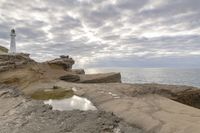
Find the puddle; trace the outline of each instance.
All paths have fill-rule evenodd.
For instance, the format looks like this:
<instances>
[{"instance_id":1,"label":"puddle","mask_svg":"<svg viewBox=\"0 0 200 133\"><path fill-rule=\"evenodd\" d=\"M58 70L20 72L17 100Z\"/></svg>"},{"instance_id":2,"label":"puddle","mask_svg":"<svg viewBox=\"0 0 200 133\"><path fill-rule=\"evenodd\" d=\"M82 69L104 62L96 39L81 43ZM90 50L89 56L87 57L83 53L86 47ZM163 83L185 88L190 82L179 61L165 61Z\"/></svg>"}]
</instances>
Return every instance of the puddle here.
<instances>
[{"instance_id":1,"label":"puddle","mask_svg":"<svg viewBox=\"0 0 200 133\"><path fill-rule=\"evenodd\" d=\"M44 103L47 104L51 105L53 108L53 110L58 110L62 111L67 110L80 110L84 111L91 110L97 110L97 109L88 99L84 98L74 95L75 96L70 97L72 98L58 99L60 100L56 99L53 99L45 100Z\"/></svg>"},{"instance_id":2,"label":"puddle","mask_svg":"<svg viewBox=\"0 0 200 133\"><path fill-rule=\"evenodd\" d=\"M44 89L46 90L41 90L37 91L31 95L31 98L38 100L42 100L55 99L60 99L72 97L74 94L73 90L69 89Z\"/></svg>"},{"instance_id":3,"label":"puddle","mask_svg":"<svg viewBox=\"0 0 200 133\"><path fill-rule=\"evenodd\" d=\"M44 102L44 104L48 104L52 106L53 110L61 110L59 111L68 110L80 110L84 111L91 110L97 110L97 109L88 99L74 95L74 92L78 90L74 87L70 89L68 88L63 88L55 86L52 88L46 89L42 89L37 91L32 94L31 93L31 98L38 100L43 100Z\"/></svg>"}]
</instances>

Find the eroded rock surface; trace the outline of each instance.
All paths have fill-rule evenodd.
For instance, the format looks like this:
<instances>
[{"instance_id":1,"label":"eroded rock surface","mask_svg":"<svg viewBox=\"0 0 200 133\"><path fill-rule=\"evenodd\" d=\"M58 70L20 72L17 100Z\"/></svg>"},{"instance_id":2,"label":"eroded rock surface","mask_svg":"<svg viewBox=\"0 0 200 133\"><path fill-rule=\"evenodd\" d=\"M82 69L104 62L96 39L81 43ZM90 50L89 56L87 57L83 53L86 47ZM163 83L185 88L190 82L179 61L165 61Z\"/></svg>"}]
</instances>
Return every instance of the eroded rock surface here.
<instances>
[{"instance_id":1,"label":"eroded rock surface","mask_svg":"<svg viewBox=\"0 0 200 133\"><path fill-rule=\"evenodd\" d=\"M167 90L167 86L163 85L160 85L161 88L154 89L154 91L150 91L146 94L147 90L142 93L142 89L140 94L130 96L129 92L138 93L133 89L137 87L135 86L140 86L141 89L143 85L139 85L121 84L111 84L109 85L103 85L85 86L83 91L82 89L82 95L87 97L100 109L108 112L112 112L119 117L123 119L130 124L136 125L141 128L148 132L152 133L186 133L190 132L195 133L199 133L200 129L199 125L200 123L200 110L183 104L162 96L166 91L161 92L163 86ZM181 93L181 86L177 86L176 92ZM191 87L185 87L185 89L189 89ZM167 92L165 96L169 95ZM125 92L126 90L126 94L121 92ZM173 88L176 88L175 85ZM168 88L170 90L172 88ZM158 94L161 93L162 95Z\"/></svg>"},{"instance_id":2,"label":"eroded rock surface","mask_svg":"<svg viewBox=\"0 0 200 133\"><path fill-rule=\"evenodd\" d=\"M174 100L182 103L193 107L198 108L200 109L200 90L198 89L199 90L195 89L190 89L192 90L187 90L177 93L177 95L172 99Z\"/></svg>"},{"instance_id":3,"label":"eroded rock surface","mask_svg":"<svg viewBox=\"0 0 200 133\"><path fill-rule=\"evenodd\" d=\"M69 82L79 82L80 80L80 76L79 75L71 74L67 74L69 75L62 76L58 79L63 80Z\"/></svg>"},{"instance_id":4,"label":"eroded rock surface","mask_svg":"<svg viewBox=\"0 0 200 133\"><path fill-rule=\"evenodd\" d=\"M94 74L85 74L84 70L82 69L72 69L72 65L75 63L73 59L68 56L59 56L61 57L50 61L40 63L33 60L29 57L29 54L24 54L20 53L22 54L4 54L0 55L0 83L2 83L20 85L20 87L25 88L20 84L24 84L23 86L26 86L31 83L34 82L45 80L57 80L59 79L64 80L68 82L89 83L108 83L121 82L121 77L120 73L116 73Z\"/></svg>"},{"instance_id":5,"label":"eroded rock surface","mask_svg":"<svg viewBox=\"0 0 200 133\"><path fill-rule=\"evenodd\" d=\"M11 70L18 68L22 68L27 66L25 65L37 63L35 61L29 58L29 54L19 53L21 54L1 54L0 57L0 72Z\"/></svg>"},{"instance_id":6,"label":"eroded rock surface","mask_svg":"<svg viewBox=\"0 0 200 133\"><path fill-rule=\"evenodd\" d=\"M28 95L37 90L43 90L57 86L58 88L68 88L74 90L76 95L83 96L91 100L100 111L89 111L85 112L79 111L67 111L61 112L52 110L50 106L45 105L40 101L31 100L27 98L14 88L7 86L0 86L0 128L2 133L13 132L13 133L40 132L56 133L59 132L86 133L99 132L115 132L120 127L121 132L130 133L138 132L161 133L199 133L200 129L200 110L196 108L200 108L200 92L198 88L183 86L170 85L148 84L135 84L109 83L110 82L121 82L121 76L117 73L88 75L78 74L71 69L74 61L67 56L63 56L47 63L36 63L30 59L27 55L2 55L0 58L1 65L0 78L0 82L8 84L13 83L19 87L23 87L22 91ZM79 75L76 78L79 84L61 81L59 78L71 74ZM75 78L66 77L71 80ZM88 83L95 83L93 84L86 84ZM94 84L96 83L103 83L101 84Z\"/></svg>"},{"instance_id":7,"label":"eroded rock surface","mask_svg":"<svg viewBox=\"0 0 200 133\"><path fill-rule=\"evenodd\" d=\"M73 133L118 133L117 131L128 133L144 133L141 129L131 126L127 124L120 119L115 116L111 113L107 113L102 111L80 111L76 110L72 111L58 111L52 110L50 106L42 104L42 101L37 101L25 98L16 88L11 87L3 85L0 85L0 132L3 133L39 133L37 132L44 133L68 133L66 132Z\"/></svg>"},{"instance_id":8,"label":"eroded rock surface","mask_svg":"<svg viewBox=\"0 0 200 133\"><path fill-rule=\"evenodd\" d=\"M66 75L60 77L59 79L67 82L71 82L84 83L121 83L121 77L120 73L113 73L97 74L71 74L70 73Z\"/></svg>"},{"instance_id":9,"label":"eroded rock surface","mask_svg":"<svg viewBox=\"0 0 200 133\"><path fill-rule=\"evenodd\" d=\"M48 60L48 64L53 65L62 66L63 68L63 69L67 70L72 69L72 66L75 62L71 57L62 55L62 56L59 57L61 58L57 58L53 60L49 61Z\"/></svg>"},{"instance_id":10,"label":"eroded rock surface","mask_svg":"<svg viewBox=\"0 0 200 133\"><path fill-rule=\"evenodd\" d=\"M170 85L152 84L134 84L136 85L132 85L131 90L130 88L122 89L123 93L127 95L132 97L145 95L148 94L156 94L179 102L196 108L200 108L200 89L199 89L195 87L180 85Z\"/></svg>"},{"instance_id":11,"label":"eroded rock surface","mask_svg":"<svg viewBox=\"0 0 200 133\"><path fill-rule=\"evenodd\" d=\"M121 74L119 73L106 73L104 74L92 74L80 75L80 83L121 83Z\"/></svg>"},{"instance_id":12,"label":"eroded rock surface","mask_svg":"<svg viewBox=\"0 0 200 133\"><path fill-rule=\"evenodd\" d=\"M131 125L138 127L149 133L186 133L190 132L195 133L199 133L200 129L200 110L196 108L186 105L171 99L174 94L183 92L186 90L197 89L197 88L185 86L168 85L150 84L124 84L120 83L98 84L83 84L67 83L62 81L50 82L52 83L36 84L33 88L38 90L40 85L47 88L55 85L58 86L65 87L74 88L76 95L83 96L87 98L100 110L113 113ZM31 88L28 88L26 93L31 93ZM147 88L153 88L149 90Z\"/></svg>"}]
</instances>

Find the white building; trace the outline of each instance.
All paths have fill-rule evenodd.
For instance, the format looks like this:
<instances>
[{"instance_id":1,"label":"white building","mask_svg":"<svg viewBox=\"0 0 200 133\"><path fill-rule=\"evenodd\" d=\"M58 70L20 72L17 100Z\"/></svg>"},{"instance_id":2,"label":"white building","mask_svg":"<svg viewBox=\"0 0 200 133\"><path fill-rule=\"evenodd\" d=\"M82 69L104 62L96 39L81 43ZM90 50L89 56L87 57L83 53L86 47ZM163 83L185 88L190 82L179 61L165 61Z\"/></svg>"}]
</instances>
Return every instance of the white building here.
<instances>
[{"instance_id":1,"label":"white building","mask_svg":"<svg viewBox=\"0 0 200 133\"><path fill-rule=\"evenodd\" d=\"M12 29L11 32L10 37L11 35L10 48L9 53L16 53L16 44L15 40L16 34L14 29Z\"/></svg>"}]
</instances>

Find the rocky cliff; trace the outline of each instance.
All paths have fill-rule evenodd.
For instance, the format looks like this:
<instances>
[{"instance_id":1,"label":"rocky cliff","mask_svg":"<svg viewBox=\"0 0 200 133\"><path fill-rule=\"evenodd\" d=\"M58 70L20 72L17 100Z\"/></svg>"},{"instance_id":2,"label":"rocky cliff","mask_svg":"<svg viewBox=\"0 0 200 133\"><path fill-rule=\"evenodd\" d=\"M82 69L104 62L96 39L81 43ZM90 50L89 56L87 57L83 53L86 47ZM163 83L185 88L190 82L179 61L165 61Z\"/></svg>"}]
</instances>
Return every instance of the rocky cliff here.
<instances>
[{"instance_id":1,"label":"rocky cliff","mask_svg":"<svg viewBox=\"0 0 200 133\"><path fill-rule=\"evenodd\" d=\"M30 64L34 64L37 63L33 60L29 58L29 54L20 53L18 54L1 54L0 57L0 72L7 71L20 68L23 68Z\"/></svg>"},{"instance_id":2,"label":"rocky cliff","mask_svg":"<svg viewBox=\"0 0 200 133\"><path fill-rule=\"evenodd\" d=\"M18 84L26 86L30 83L44 80L46 81L53 80L57 80L61 79L67 82L88 83L106 83L117 82L121 82L121 76L119 73L101 74L90 75L86 75L83 69L72 69L72 67L75 62L71 57L67 56L60 56L60 58L57 58L53 60L40 63L35 61L29 57L29 54L19 53L17 54L1 54L0 57L0 83Z\"/></svg>"},{"instance_id":3,"label":"rocky cliff","mask_svg":"<svg viewBox=\"0 0 200 133\"><path fill-rule=\"evenodd\" d=\"M49 65L62 66L63 69L67 71L67 70L71 70L73 65L75 62L71 57L62 55L62 56L59 57L61 58L57 58L53 60L49 61L48 62Z\"/></svg>"},{"instance_id":4,"label":"rocky cliff","mask_svg":"<svg viewBox=\"0 0 200 133\"><path fill-rule=\"evenodd\" d=\"M200 123L200 92L198 88L187 86L148 84L129 84L121 83L121 75L118 73L96 74L90 75L84 74L84 70L73 70L72 65L74 64L74 60L67 56L62 56L54 60L41 63L39 63L29 58L28 54L19 54L13 55L5 54L0 56L0 128L2 132L20 133L31 132L35 133L44 131L51 132L94 133L92 132L119 133L121 132L128 133L199 133L200 129L199 125ZM42 90L43 92L48 91L53 89L58 91L60 88L73 91L73 94L87 98L97 107L97 111L84 112L80 111L55 111L50 107L45 105L40 101L35 100L30 98L34 93ZM10 85L18 87L16 89L10 86ZM5 86L1 86L1 84L6 84Z\"/></svg>"}]
</instances>

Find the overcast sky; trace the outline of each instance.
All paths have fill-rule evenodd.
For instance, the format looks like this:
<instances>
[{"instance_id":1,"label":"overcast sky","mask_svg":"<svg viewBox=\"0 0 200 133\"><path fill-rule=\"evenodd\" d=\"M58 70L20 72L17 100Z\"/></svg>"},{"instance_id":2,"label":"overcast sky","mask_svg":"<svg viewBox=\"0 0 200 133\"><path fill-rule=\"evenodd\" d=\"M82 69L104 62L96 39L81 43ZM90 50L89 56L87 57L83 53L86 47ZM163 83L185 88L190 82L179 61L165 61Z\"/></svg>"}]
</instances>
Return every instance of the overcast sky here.
<instances>
[{"instance_id":1,"label":"overcast sky","mask_svg":"<svg viewBox=\"0 0 200 133\"><path fill-rule=\"evenodd\" d=\"M46 60L51 59L60 55L70 55L75 59L78 67L106 67L110 66L131 67L200 67L200 0L0 0L0 44L9 48L9 33L11 28L16 28L17 36L17 50L20 52L27 52L31 54L34 59L41 60Z\"/></svg>"}]
</instances>

